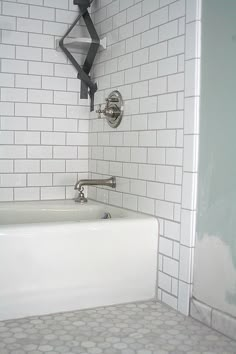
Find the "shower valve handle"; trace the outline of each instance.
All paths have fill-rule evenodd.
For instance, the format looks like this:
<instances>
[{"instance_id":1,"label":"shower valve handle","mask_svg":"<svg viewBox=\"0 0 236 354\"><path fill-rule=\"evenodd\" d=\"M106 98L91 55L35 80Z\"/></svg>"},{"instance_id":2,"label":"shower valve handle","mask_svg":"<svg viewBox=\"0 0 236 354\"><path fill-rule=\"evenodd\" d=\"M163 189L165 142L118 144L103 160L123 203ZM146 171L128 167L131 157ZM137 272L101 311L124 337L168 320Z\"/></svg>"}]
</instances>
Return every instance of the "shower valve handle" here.
<instances>
[{"instance_id":1,"label":"shower valve handle","mask_svg":"<svg viewBox=\"0 0 236 354\"><path fill-rule=\"evenodd\" d=\"M103 110L102 108L102 104L99 104L96 113L98 113L98 118L105 118L110 126L113 128L117 128L120 123L123 115L124 108L123 101L121 94L117 91L113 91L113 92L109 94L107 98L105 100L105 105Z\"/></svg>"},{"instance_id":2,"label":"shower valve handle","mask_svg":"<svg viewBox=\"0 0 236 354\"><path fill-rule=\"evenodd\" d=\"M98 113L98 118L102 118L101 114L103 113L103 115L105 110L106 109L102 110L102 106L100 103L99 106L97 107L99 107L97 111L96 109L96 113Z\"/></svg>"},{"instance_id":3,"label":"shower valve handle","mask_svg":"<svg viewBox=\"0 0 236 354\"><path fill-rule=\"evenodd\" d=\"M120 112L119 108L115 105L110 106L106 105L104 109L101 109L101 105L99 105L99 109L95 112L98 113L98 117L101 118L102 118L101 115L102 114L106 117L114 118L115 119L120 113Z\"/></svg>"}]
</instances>

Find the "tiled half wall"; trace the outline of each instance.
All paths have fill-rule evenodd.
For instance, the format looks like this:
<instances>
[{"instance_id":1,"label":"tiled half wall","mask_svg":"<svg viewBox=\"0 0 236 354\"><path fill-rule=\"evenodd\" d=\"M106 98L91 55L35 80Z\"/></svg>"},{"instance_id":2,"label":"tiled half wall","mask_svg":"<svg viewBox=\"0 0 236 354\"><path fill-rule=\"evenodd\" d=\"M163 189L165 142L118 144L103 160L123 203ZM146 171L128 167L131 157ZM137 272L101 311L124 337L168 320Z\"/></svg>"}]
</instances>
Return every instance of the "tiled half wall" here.
<instances>
[{"instance_id":1,"label":"tiled half wall","mask_svg":"<svg viewBox=\"0 0 236 354\"><path fill-rule=\"evenodd\" d=\"M95 97L97 104L104 103L106 96L114 89L118 89L123 95L125 102L125 115L121 125L115 130L109 127L105 120L97 118L96 113L91 114L89 136L89 169L91 177L117 176L117 187L115 191L104 188L90 188L90 197L100 201L157 216L160 222L158 293L159 299L188 315L192 280L192 265L195 228L197 165L199 79L200 7L199 2L194 0L141 0L100 0L93 5L94 17L97 28L101 36L107 36L108 48L98 56L94 70L94 75L98 83L99 90Z\"/></svg>"}]
</instances>

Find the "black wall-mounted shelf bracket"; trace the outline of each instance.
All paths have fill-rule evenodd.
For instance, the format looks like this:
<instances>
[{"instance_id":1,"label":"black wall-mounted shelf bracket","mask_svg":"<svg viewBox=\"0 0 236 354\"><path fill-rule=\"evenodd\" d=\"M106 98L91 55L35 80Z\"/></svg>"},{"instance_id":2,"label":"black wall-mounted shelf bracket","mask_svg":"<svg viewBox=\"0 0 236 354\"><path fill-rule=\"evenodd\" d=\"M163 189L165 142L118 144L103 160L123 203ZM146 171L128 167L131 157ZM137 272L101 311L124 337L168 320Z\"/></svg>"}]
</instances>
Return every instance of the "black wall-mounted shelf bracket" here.
<instances>
[{"instance_id":1,"label":"black wall-mounted shelf bracket","mask_svg":"<svg viewBox=\"0 0 236 354\"><path fill-rule=\"evenodd\" d=\"M93 83L89 75L91 69L96 55L100 45L100 39L97 33L88 11L88 7L90 7L93 0L74 0L74 4L79 6L79 13L78 15L63 37L59 41L59 45L60 47L76 70L78 74L77 73L77 78L81 80L81 84L80 99L87 99L90 95L90 110L93 111L94 109L94 95L98 88L96 83ZM78 23L82 16L83 18L89 33L91 40L88 52L82 68L79 64L74 57L66 47L64 41Z\"/></svg>"}]
</instances>

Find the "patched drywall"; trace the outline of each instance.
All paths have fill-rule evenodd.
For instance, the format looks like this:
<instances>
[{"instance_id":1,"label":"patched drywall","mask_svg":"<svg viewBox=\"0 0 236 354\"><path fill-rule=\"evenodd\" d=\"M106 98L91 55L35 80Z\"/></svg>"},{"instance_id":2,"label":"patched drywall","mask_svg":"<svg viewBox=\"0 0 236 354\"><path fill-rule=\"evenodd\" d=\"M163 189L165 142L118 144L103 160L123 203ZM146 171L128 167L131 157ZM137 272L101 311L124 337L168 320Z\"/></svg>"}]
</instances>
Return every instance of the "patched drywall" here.
<instances>
[{"instance_id":1,"label":"patched drywall","mask_svg":"<svg viewBox=\"0 0 236 354\"><path fill-rule=\"evenodd\" d=\"M236 316L236 270L232 261L231 252L230 248L222 241L218 238L213 236L209 236L205 234L201 240L198 239L196 246L195 264L196 264L194 276L194 296L198 299L214 308L220 309L232 315Z\"/></svg>"},{"instance_id":2,"label":"patched drywall","mask_svg":"<svg viewBox=\"0 0 236 354\"><path fill-rule=\"evenodd\" d=\"M236 4L234 0L223 2L219 0L210 0L203 3L202 14L202 48L201 81L200 138L199 179L198 206L197 231L197 241L195 257L194 288L194 296L212 307L236 316L236 186L236 165L235 160L236 142L235 138L236 126L235 116L236 112L235 98L236 94L236 72L235 68L236 58L236 24L235 20Z\"/></svg>"}]
</instances>

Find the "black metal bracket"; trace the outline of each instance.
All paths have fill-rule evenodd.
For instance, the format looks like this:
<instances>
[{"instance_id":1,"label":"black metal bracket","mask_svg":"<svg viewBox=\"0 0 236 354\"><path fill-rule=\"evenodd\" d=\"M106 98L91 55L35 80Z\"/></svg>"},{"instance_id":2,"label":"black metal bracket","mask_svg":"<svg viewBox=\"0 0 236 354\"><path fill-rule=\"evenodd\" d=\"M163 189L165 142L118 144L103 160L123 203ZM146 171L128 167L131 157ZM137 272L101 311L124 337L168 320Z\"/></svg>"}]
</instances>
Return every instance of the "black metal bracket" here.
<instances>
[{"instance_id":1,"label":"black metal bracket","mask_svg":"<svg viewBox=\"0 0 236 354\"><path fill-rule=\"evenodd\" d=\"M91 69L96 55L100 45L100 39L97 33L88 11L88 7L90 7L93 0L74 0L74 4L79 6L79 13L75 20L66 32L64 36L60 39L59 44L60 47L77 71L77 78L81 80L81 84L80 99L87 99L89 93L90 99L90 110L93 111L94 109L94 95L98 88L96 83L93 83L89 75ZM64 43L65 38L66 38L77 24L82 16L83 18L89 33L91 37L91 42L86 58L82 67L79 64L74 57L65 46Z\"/></svg>"}]
</instances>

